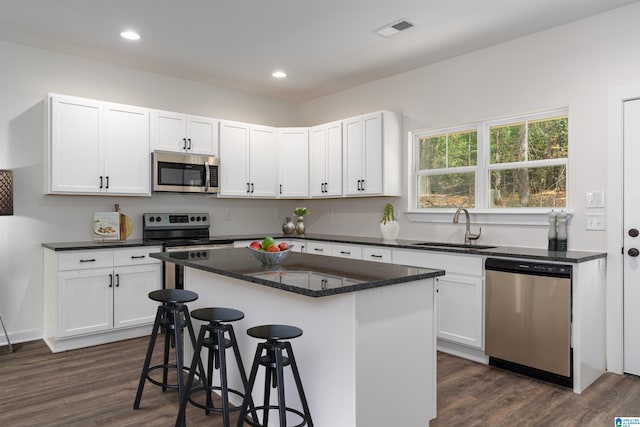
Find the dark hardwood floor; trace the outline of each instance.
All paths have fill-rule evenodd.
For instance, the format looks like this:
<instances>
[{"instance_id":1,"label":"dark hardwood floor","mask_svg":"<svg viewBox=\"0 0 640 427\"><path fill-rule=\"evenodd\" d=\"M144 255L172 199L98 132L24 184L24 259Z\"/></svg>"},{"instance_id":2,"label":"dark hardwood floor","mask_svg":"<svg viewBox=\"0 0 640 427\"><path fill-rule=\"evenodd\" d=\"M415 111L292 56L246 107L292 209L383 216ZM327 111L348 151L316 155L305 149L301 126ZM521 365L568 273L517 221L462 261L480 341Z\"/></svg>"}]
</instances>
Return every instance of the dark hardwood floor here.
<instances>
[{"instance_id":1,"label":"dark hardwood floor","mask_svg":"<svg viewBox=\"0 0 640 427\"><path fill-rule=\"evenodd\" d=\"M6 427L65 426L174 426L178 406L175 392L162 393L159 387L147 383L139 411L131 409L146 348L147 337L60 353L52 354L42 341L17 344L14 353L9 353L7 346L0 349L0 426ZM438 418L430 423L430 427L443 426L613 426L614 416L640 416L640 377L606 374L579 396L570 390L444 354L438 354ZM207 417L202 411L190 406L187 413L188 426L222 427L221 417L215 413ZM371 427L414 427L410 426L366 426ZM351 427L346 426L315 426L317 427Z\"/></svg>"}]
</instances>

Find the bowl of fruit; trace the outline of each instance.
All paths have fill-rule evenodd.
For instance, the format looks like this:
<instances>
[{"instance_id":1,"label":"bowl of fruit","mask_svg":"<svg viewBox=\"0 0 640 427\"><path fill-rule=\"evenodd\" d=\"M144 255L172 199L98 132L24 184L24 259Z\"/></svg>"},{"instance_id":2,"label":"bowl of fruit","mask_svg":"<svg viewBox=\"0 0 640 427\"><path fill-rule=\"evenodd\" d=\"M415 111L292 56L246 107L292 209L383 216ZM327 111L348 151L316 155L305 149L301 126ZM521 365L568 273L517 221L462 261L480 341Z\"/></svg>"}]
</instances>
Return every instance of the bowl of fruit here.
<instances>
[{"instance_id":1,"label":"bowl of fruit","mask_svg":"<svg viewBox=\"0 0 640 427\"><path fill-rule=\"evenodd\" d=\"M267 236L261 241L253 241L247 248L254 256L257 259L263 264L267 266L276 266L285 258L290 251L291 247L287 242L283 242L277 243L273 237Z\"/></svg>"}]
</instances>

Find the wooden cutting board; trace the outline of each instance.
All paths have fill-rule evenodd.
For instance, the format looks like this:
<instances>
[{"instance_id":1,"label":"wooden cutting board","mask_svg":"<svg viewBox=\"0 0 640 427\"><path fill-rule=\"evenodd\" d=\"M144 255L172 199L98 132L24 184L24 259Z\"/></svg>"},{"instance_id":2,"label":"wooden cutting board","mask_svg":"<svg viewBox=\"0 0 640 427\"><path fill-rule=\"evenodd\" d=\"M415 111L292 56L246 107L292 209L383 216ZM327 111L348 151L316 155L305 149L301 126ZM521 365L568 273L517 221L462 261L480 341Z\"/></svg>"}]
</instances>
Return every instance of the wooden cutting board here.
<instances>
[{"instance_id":1,"label":"wooden cutting board","mask_svg":"<svg viewBox=\"0 0 640 427\"><path fill-rule=\"evenodd\" d=\"M120 240L124 240L129 237L132 233L133 229L133 223L130 217L127 216L123 214L120 214Z\"/></svg>"}]
</instances>

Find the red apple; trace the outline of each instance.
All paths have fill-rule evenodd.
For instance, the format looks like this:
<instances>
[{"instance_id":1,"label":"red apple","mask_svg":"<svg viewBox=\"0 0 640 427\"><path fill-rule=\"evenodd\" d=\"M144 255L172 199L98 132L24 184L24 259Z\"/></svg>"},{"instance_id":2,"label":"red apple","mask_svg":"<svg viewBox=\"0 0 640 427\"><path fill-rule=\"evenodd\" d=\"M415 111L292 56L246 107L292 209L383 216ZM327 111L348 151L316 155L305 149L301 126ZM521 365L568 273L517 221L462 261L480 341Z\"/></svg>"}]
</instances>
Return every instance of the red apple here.
<instances>
[{"instance_id":1,"label":"red apple","mask_svg":"<svg viewBox=\"0 0 640 427\"><path fill-rule=\"evenodd\" d=\"M286 242L281 242L278 246L281 251L285 251L289 249L289 244Z\"/></svg>"},{"instance_id":2,"label":"red apple","mask_svg":"<svg viewBox=\"0 0 640 427\"><path fill-rule=\"evenodd\" d=\"M271 245L267 247L266 252L280 252L280 250L276 244L271 244Z\"/></svg>"},{"instance_id":3,"label":"red apple","mask_svg":"<svg viewBox=\"0 0 640 427\"><path fill-rule=\"evenodd\" d=\"M260 242L256 241L252 241L249 246L253 249L256 250L262 249L261 248L262 246Z\"/></svg>"}]
</instances>

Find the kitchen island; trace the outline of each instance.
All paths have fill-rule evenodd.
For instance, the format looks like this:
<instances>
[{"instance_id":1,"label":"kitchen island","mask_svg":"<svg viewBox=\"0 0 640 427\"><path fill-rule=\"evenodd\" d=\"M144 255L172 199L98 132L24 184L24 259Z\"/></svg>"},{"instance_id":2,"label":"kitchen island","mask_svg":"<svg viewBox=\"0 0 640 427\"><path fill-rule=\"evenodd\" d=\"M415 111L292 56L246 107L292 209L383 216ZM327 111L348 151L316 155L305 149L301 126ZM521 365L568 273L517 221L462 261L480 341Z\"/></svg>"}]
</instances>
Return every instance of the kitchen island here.
<instances>
[{"instance_id":1,"label":"kitchen island","mask_svg":"<svg viewBox=\"0 0 640 427\"><path fill-rule=\"evenodd\" d=\"M210 306L230 307L244 311L245 318L234 325L245 366L251 363L258 341L245 335L246 328L262 324L291 324L304 329L304 335L292 341L315 426L348 427L369 427L399 425L410 427L426 426L436 415L436 330L434 278L443 275L444 271L345 259L332 259L300 253L290 253L278 267L265 267L244 248L201 251L158 253L150 256L184 267L184 288L197 292L200 298L189 305L190 310ZM241 388L240 378L232 368L229 380L232 387ZM300 407L295 393L287 392L287 401L289 406ZM295 390L292 378L287 374L285 390ZM262 388L254 389L254 400L262 399ZM258 376L257 384L264 380Z\"/></svg>"}]
</instances>

